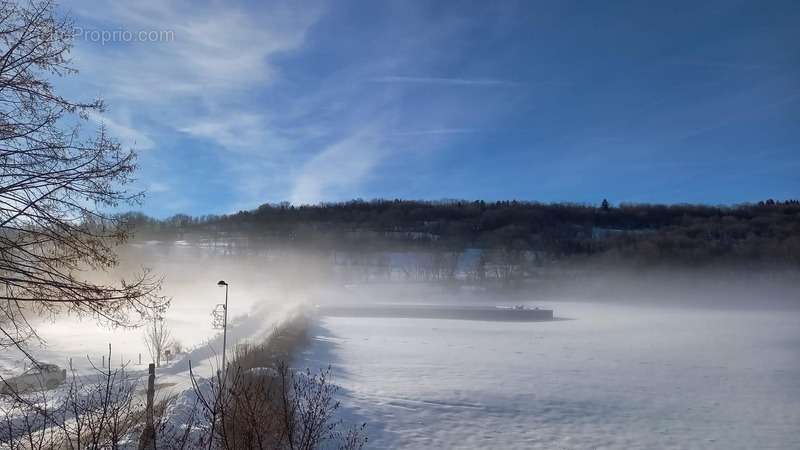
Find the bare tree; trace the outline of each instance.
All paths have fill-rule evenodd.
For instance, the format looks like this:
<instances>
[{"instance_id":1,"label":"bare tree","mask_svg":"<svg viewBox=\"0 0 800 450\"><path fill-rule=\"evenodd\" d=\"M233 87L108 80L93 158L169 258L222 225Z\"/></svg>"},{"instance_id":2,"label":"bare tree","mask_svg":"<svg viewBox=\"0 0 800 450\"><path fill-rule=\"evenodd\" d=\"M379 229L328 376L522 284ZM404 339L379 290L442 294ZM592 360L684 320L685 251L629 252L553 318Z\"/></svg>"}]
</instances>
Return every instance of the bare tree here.
<instances>
[{"instance_id":1,"label":"bare tree","mask_svg":"<svg viewBox=\"0 0 800 450\"><path fill-rule=\"evenodd\" d=\"M92 281L83 276L87 270L107 271L118 263L114 247L125 241L129 232L122 218L109 212L113 207L140 202L141 194L128 192L124 186L131 182L135 167L135 153L122 148L101 125L86 137L85 128L90 128L89 116L104 111L103 101L78 102L67 99L57 93L50 79L76 73L68 58L71 47L72 24L69 19L57 16L53 2L48 0L34 0L18 2L0 0L0 347L16 346L24 352L25 342L37 336L28 319L32 315L69 313L90 316L113 325L131 326L140 324L154 307L163 307L167 301L157 293L161 283L145 270L133 279L116 283Z\"/></svg>"},{"instance_id":2,"label":"bare tree","mask_svg":"<svg viewBox=\"0 0 800 450\"><path fill-rule=\"evenodd\" d=\"M171 334L169 329L163 316L159 315L153 315L152 322L144 331L144 341L152 360L156 365L156 367L160 367L160 361L162 356L167 348L172 345Z\"/></svg>"}]
</instances>

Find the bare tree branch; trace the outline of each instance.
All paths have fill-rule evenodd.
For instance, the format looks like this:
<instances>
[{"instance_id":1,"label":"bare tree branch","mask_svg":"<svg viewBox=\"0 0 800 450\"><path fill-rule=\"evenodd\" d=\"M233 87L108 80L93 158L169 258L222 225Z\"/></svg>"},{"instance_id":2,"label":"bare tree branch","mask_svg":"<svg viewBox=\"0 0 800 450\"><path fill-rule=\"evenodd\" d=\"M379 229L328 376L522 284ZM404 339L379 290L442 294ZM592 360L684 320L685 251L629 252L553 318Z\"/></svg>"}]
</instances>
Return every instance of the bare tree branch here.
<instances>
[{"instance_id":1,"label":"bare tree branch","mask_svg":"<svg viewBox=\"0 0 800 450\"><path fill-rule=\"evenodd\" d=\"M26 342L38 336L26 317L33 315L53 315L65 313L91 316L112 325L133 326L141 324L168 303L159 293L160 280L146 270L132 279L111 283L100 283L86 279L88 270L107 271L117 264L116 246L127 240L128 230L123 218L110 212L116 206L137 204L142 199L141 193L127 191L125 186L133 181L136 155L132 150L125 149L101 126L88 135L84 133L90 113L104 111L102 100L85 102L69 100L58 94L51 83L52 78L78 73L70 64L72 23L69 18L57 16L51 0L32 0L25 2L0 1L0 309L0 348L14 346L22 349Z\"/></svg>"}]
</instances>

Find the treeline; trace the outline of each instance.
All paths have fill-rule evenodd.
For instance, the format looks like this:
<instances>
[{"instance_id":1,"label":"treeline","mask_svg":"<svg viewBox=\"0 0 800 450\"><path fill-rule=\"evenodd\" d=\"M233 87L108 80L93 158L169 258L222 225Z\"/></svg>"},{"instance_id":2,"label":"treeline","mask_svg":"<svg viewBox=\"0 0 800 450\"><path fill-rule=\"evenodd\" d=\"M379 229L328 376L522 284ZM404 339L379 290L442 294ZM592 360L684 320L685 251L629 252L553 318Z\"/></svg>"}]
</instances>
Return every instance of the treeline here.
<instances>
[{"instance_id":1,"label":"treeline","mask_svg":"<svg viewBox=\"0 0 800 450\"><path fill-rule=\"evenodd\" d=\"M459 201L355 200L341 203L327 203L311 206L294 206L287 203L265 204L253 210L227 215L193 217L182 214L160 221L135 212L125 215L139 239L204 241L211 242L227 241L231 248L246 249L283 246L344 251L403 251L414 250L459 252L474 249L515 254L539 261L570 260L613 260L638 264L670 264L693 265L724 264L767 265L800 265L800 203L796 200L762 202L730 206L637 204L610 205L605 199L600 205L511 201Z\"/></svg>"}]
</instances>

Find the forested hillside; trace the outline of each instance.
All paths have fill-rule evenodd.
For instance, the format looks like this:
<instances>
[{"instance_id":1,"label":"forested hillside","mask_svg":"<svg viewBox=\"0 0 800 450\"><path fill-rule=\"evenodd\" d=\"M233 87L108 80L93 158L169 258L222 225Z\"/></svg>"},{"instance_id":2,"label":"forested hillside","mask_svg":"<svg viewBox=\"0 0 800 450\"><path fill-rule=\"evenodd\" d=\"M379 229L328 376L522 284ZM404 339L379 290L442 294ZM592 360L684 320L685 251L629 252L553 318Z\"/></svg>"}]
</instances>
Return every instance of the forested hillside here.
<instances>
[{"instance_id":1,"label":"forested hillside","mask_svg":"<svg viewBox=\"0 0 800 450\"><path fill-rule=\"evenodd\" d=\"M258 208L229 215L192 217L183 214L159 221L134 212L126 215L139 240L227 241L239 249L290 245L297 248L346 251L379 251L420 250L460 252L470 249L480 249L504 254L509 258L527 258L535 262L611 258L623 263L702 265L716 264L783 265L797 266L800 262L800 202L795 200L762 202L732 206L634 204L609 205L605 200L600 206L560 203L550 204L514 201L499 202L374 200L356 201L296 207L288 204L265 204Z\"/></svg>"}]
</instances>

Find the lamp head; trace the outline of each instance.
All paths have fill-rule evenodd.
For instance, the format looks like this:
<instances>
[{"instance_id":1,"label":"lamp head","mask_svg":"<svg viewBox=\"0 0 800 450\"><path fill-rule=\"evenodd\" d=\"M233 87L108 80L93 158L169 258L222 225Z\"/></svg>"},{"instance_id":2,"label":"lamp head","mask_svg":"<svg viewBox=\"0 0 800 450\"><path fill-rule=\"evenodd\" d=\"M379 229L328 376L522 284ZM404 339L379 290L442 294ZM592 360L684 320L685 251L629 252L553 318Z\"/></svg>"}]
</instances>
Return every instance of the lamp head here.
<instances>
[{"instance_id":1,"label":"lamp head","mask_svg":"<svg viewBox=\"0 0 800 450\"><path fill-rule=\"evenodd\" d=\"M228 285L225 281L221 280L216 284L221 287L223 286L227 286Z\"/></svg>"}]
</instances>

